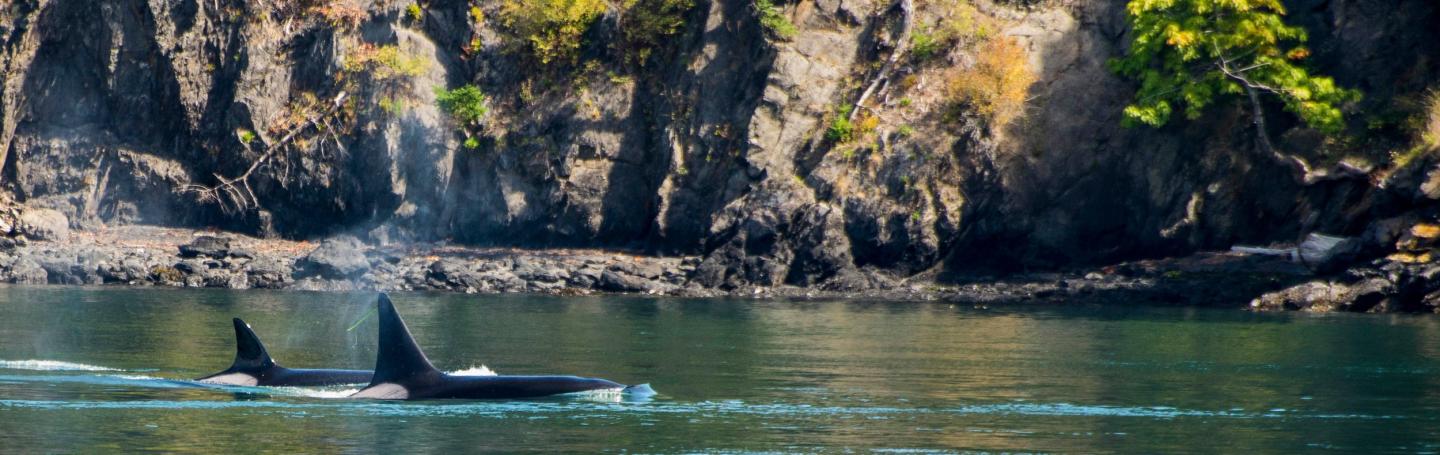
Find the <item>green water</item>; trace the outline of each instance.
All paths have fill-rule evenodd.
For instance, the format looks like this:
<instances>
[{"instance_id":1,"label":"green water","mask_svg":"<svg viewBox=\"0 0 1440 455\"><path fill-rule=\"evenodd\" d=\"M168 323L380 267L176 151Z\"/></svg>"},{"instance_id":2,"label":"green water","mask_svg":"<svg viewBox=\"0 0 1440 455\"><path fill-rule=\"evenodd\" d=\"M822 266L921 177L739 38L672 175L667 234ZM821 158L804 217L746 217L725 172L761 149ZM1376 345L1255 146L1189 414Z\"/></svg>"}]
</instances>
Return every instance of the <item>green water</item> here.
<instances>
[{"instance_id":1,"label":"green water","mask_svg":"<svg viewBox=\"0 0 1440 455\"><path fill-rule=\"evenodd\" d=\"M651 399L568 398L526 401L388 402L344 400L345 387L320 390L204 387L184 380L227 367L234 350L228 319L237 315L249 321L281 364L296 367L370 368L376 327L373 317L346 331L371 309L371 295L285 292L41 287L0 287L0 452L152 450L324 452L595 451L664 452L882 452L1025 451L1056 452L1436 452L1440 444L1440 320L1433 317L1268 315L1229 310L1096 307L1082 304L981 309L943 304L397 294L393 299L436 366L453 371L484 365L502 374L576 374L651 385L661 394Z\"/></svg>"}]
</instances>

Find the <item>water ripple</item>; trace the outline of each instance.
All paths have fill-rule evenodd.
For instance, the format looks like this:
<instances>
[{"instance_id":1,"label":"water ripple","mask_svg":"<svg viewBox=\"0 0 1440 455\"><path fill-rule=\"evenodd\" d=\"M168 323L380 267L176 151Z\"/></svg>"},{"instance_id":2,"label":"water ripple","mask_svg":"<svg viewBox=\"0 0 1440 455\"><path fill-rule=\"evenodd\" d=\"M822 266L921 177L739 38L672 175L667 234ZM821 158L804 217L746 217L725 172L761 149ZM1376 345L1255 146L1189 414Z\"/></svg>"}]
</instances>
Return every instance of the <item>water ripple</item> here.
<instances>
[{"instance_id":1,"label":"water ripple","mask_svg":"<svg viewBox=\"0 0 1440 455\"><path fill-rule=\"evenodd\" d=\"M366 401L333 402L237 401L206 401L202 400L90 401L0 400L0 408L58 410L150 409L179 410L244 408L249 410L287 412L329 411L335 414L351 415L431 417L504 417L514 414L538 414L591 412L580 416L601 418L624 414L656 415L669 414L694 414L706 417L733 415L835 418L841 416L860 416L864 417L922 415L1010 415L1068 417L1112 417L1162 419L1196 418L1322 420L1384 420L1411 419L1406 416L1388 415L1312 413L1295 410L1269 410L1261 412L1190 410L1167 407L1134 407L1072 404L1066 403L1017 403L981 404L947 408L846 407L782 404L751 404L730 401L689 403L671 402L625 403L585 403L571 400L406 402L399 403Z\"/></svg>"}]
</instances>

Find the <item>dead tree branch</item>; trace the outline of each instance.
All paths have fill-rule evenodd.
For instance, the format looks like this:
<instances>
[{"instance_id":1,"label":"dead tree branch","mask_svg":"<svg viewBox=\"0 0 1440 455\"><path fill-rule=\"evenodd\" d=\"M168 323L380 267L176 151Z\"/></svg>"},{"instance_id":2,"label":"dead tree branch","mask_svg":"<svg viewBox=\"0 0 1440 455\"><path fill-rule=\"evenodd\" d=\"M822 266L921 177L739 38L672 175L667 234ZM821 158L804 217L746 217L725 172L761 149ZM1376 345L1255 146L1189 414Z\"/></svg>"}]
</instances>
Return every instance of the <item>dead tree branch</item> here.
<instances>
[{"instance_id":1,"label":"dead tree branch","mask_svg":"<svg viewBox=\"0 0 1440 455\"><path fill-rule=\"evenodd\" d=\"M895 49L890 55L888 59L857 100L850 112L847 120L853 120L865 102L882 84L887 82L890 75L908 49L913 26L913 0L898 0L902 15L901 22L901 29Z\"/></svg>"},{"instance_id":2,"label":"dead tree branch","mask_svg":"<svg viewBox=\"0 0 1440 455\"><path fill-rule=\"evenodd\" d=\"M347 95L344 91L336 96L325 110L315 115L306 117L306 122L293 128L273 144L269 145L255 161L251 162L244 172L234 177L226 177L218 174L214 174L218 184L211 186L188 184L181 187L179 191L195 193L202 202L215 202L227 213L232 213L254 209L259 206L259 201L248 181L255 172L268 162L272 160L277 152L281 150L301 133L310 128L318 125L341 107Z\"/></svg>"}]
</instances>

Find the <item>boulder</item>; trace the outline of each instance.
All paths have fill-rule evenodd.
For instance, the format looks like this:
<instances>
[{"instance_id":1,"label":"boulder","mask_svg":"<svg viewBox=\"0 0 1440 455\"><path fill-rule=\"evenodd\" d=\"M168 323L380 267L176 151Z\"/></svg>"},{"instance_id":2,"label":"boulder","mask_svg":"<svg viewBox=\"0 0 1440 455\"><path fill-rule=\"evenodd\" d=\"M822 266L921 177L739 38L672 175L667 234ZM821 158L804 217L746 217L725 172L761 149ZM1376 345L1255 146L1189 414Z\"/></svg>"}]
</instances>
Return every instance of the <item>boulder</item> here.
<instances>
[{"instance_id":1,"label":"boulder","mask_svg":"<svg viewBox=\"0 0 1440 455\"><path fill-rule=\"evenodd\" d=\"M279 289L285 287L287 283L287 278L292 275L292 271L288 264L288 261L257 261L249 265L247 273L248 275L248 281L252 287L264 289Z\"/></svg>"},{"instance_id":2,"label":"boulder","mask_svg":"<svg viewBox=\"0 0 1440 455\"><path fill-rule=\"evenodd\" d=\"M19 211L12 207L10 208L0 209L0 236L10 236L16 233L19 224Z\"/></svg>"},{"instance_id":3,"label":"boulder","mask_svg":"<svg viewBox=\"0 0 1440 455\"><path fill-rule=\"evenodd\" d=\"M21 258L14 263L10 270L10 282L17 284L46 284L48 281L48 273L42 266L31 259L27 258Z\"/></svg>"},{"instance_id":4,"label":"boulder","mask_svg":"<svg viewBox=\"0 0 1440 455\"><path fill-rule=\"evenodd\" d=\"M231 241L227 238L214 236L202 235L194 238L190 243L179 246L179 256L185 258L190 258L202 256L207 256L213 258L224 258L229 255L231 248Z\"/></svg>"},{"instance_id":5,"label":"boulder","mask_svg":"<svg viewBox=\"0 0 1440 455\"><path fill-rule=\"evenodd\" d=\"M644 279L620 273L610 270L606 270L601 275L596 287L601 290L615 292L645 292L655 288L654 283Z\"/></svg>"},{"instance_id":6,"label":"boulder","mask_svg":"<svg viewBox=\"0 0 1440 455\"><path fill-rule=\"evenodd\" d=\"M479 289L483 286L483 280L478 272L472 269L467 262L452 258L443 258L430 263L428 276L436 282L433 286L439 288L457 287L462 290L468 287Z\"/></svg>"},{"instance_id":7,"label":"boulder","mask_svg":"<svg viewBox=\"0 0 1440 455\"><path fill-rule=\"evenodd\" d=\"M39 264L47 274L47 281L52 284L79 285L87 284L82 268L71 258L49 257L40 258Z\"/></svg>"},{"instance_id":8,"label":"boulder","mask_svg":"<svg viewBox=\"0 0 1440 455\"><path fill-rule=\"evenodd\" d=\"M562 282L566 275L565 271L560 269L555 265L547 261L523 260L517 259L514 263L514 268L513 273L518 277L527 281L535 282L554 283Z\"/></svg>"},{"instance_id":9,"label":"boulder","mask_svg":"<svg viewBox=\"0 0 1440 455\"><path fill-rule=\"evenodd\" d=\"M20 215L17 231L27 237L32 239L62 242L69 240L70 233L69 220L64 214L56 210L41 208L30 208L24 210Z\"/></svg>"},{"instance_id":10,"label":"boulder","mask_svg":"<svg viewBox=\"0 0 1440 455\"><path fill-rule=\"evenodd\" d=\"M304 257L297 261L297 279L316 275L333 279L347 279L357 277L368 271L370 267L369 262L363 252L364 245L354 236L343 235L324 240L321 245Z\"/></svg>"},{"instance_id":11,"label":"boulder","mask_svg":"<svg viewBox=\"0 0 1440 455\"><path fill-rule=\"evenodd\" d=\"M1321 273L1328 273L1340 270L1356 261L1363 254L1363 242L1357 238L1341 237L1312 233L1297 247L1297 257L1304 264Z\"/></svg>"}]
</instances>

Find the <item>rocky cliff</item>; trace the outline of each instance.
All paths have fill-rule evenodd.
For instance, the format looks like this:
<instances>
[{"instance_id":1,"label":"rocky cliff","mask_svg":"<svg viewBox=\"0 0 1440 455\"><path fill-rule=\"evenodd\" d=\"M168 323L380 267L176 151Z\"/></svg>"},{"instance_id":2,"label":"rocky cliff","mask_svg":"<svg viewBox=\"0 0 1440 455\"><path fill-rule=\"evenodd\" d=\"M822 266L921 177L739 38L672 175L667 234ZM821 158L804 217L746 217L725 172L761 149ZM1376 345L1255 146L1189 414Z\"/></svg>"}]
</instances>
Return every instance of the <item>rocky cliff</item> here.
<instances>
[{"instance_id":1,"label":"rocky cliff","mask_svg":"<svg viewBox=\"0 0 1440 455\"><path fill-rule=\"evenodd\" d=\"M1257 150L1254 127L1239 104L1160 129L1122 129L1118 118L1135 87L1106 69L1107 60L1123 53L1128 39L1122 1L973 2L974 12L1022 48L1033 80L1018 118L997 124L944 100L946 75L977 64L977 47L949 43L930 59L889 60L925 25L947 20L946 2L807 0L775 6L795 32L778 37L751 1L695 1L679 28L640 60L616 46L627 25L625 6L613 5L585 31L575 60L541 66L516 49L495 3L457 0L354 2L362 12L350 22L315 13L313 1L201 0L15 0L0 8L0 149L5 191L15 204L58 209L78 228L125 223L219 228L250 234L304 239L351 232L375 244L444 240L476 245L535 247L589 246L702 257L687 279L708 287L793 285L853 289L896 278L949 279L971 273L1063 267L1298 239L1310 231L1359 236L1376 220L1428 205L1418 188L1430 161L1422 158L1395 172L1384 164L1345 164L1359 173L1304 182ZM1440 81L1440 5L1428 0L1291 0L1289 18L1310 31L1314 68L1366 94L1351 121L1376 125L1359 145L1333 146L1292 120L1277 118L1268 132L1282 148L1320 162L1339 163L1355 150L1383 157L1409 139L1383 118ZM474 84L488 94L489 113L482 126L467 131L435 106L436 90ZM829 138L826 131L862 97L866 132L853 141Z\"/></svg>"}]
</instances>

